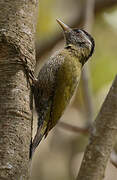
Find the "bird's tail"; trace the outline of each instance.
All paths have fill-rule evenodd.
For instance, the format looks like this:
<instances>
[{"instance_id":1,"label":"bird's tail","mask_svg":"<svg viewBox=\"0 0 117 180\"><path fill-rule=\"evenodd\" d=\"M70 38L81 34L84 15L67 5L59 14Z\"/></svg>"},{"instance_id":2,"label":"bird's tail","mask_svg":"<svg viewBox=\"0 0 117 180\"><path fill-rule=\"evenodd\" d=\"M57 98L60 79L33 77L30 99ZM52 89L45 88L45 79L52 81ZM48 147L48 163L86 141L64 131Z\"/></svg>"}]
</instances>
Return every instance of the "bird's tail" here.
<instances>
[{"instance_id":1,"label":"bird's tail","mask_svg":"<svg viewBox=\"0 0 117 180\"><path fill-rule=\"evenodd\" d=\"M44 133L41 133L42 126L40 126L37 130L37 131L32 143L31 144L30 149L30 153L29 158L32 159L32 157L37 147L41 141L44 135Z\"/></svg>"}]
</instances>

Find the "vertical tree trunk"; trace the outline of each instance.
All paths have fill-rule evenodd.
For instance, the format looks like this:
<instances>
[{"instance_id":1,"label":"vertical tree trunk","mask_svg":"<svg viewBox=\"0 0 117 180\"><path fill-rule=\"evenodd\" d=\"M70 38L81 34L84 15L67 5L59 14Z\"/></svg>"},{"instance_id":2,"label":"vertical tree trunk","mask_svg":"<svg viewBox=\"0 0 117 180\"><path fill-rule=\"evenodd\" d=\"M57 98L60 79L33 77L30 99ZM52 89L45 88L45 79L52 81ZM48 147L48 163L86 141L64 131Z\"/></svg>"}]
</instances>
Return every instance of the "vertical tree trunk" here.
<instances>
[{"instance_id":1,"label":"vertical tree trunk","mask_svg":"<svg viewBox=\"0 0 117 180\"><path fill-rule=\"evenodd\" d=\"M31 136L31 121L30 98L30 88L27 84L27 79L25 75L25 71L23 65L18 64L17 61L22 59L27 60L28 65L33 68L35 63L35 58L34 39L36 19L37 0L0 0L0 179L9 180L17 180L21 179L24 180L28 179L29 153L30 142Z\"/></svg>"}]
</instances>

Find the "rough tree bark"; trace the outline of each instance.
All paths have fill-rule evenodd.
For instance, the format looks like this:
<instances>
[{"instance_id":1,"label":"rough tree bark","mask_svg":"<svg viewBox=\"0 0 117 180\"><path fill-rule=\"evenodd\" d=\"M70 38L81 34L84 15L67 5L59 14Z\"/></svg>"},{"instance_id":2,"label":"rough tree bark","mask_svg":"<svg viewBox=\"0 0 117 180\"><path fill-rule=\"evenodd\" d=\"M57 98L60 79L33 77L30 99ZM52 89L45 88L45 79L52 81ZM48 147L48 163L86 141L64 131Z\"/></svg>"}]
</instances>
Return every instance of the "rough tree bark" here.
<instances>
[{"instance_id":1,"label":"rough tree bark","mask_svg":"<svg viewBox=\"0 0 117 180\"><path fill-rule=\"evenodd\" d=\"M90 139L89 145L87 147L84 156L80 169L77 179L78 180L101 180L104 178L104 174L107 163L108 160L111 152L116 141L117 133L117 76L116 76L111 88L106 98L98 115L94 123L94 129Z\"/></svg>"},{"instance_id":2,"label":"rough tree bark","mask_svg":"<svg viewBox=\"0 0 117 180\"><path fill-rule=\"evenodd\" d=\"M25 71L23 65L18 64L17 61L21 61L23 59L27 61L28 65L32 68L34 67L35 61L34 36L35 32L36 12L38 2L35 0L0 0L0 179L9 180L17 180L21 179L24 180L28 179L29 153L30 142L31 136L31 121L30 98L30 86L27 86L27 79L25 75Z\"/></svg>"}]
</instances>

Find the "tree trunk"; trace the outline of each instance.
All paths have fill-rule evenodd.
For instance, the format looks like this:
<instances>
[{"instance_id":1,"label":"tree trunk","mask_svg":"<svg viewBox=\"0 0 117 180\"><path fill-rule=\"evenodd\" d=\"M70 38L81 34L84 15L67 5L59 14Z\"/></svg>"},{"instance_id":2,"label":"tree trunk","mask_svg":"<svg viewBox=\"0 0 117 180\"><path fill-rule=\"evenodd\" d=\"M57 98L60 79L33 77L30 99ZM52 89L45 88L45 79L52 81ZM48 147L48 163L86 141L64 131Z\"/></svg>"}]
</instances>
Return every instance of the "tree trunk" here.
<instances>
[{"instance_id":1,"label":"tree trunk","mask_svg":"<svg viewBox=\"0 0 117 180\"><path fill-rule=\"evenodd\" d=\"M98 114L95 121L94 120L92 135L91 133L90 141L85 151L81 166L77 177L76 180L103 180L104 178L105 171L110 154L112 151L114 145L117 140L117 74L115 78L115 79L104 102L99 113Z\"/></svg>"},{"instance_id":2,"label":"tree trunk","mask_svg":"<svg viewBox=\"0 0 117 180\"><path fill-rule=\"evenodd\" d=\"M9 180L25 180L29 177L28 173L29 163L29 151L31 135L31 121L30 98L30 86L27 86L27 79L25 75L26 73L24 68L22 64L18 64L17 61L22 61L22 59L26 60L29 66L33 69L35 62L35 56L34 41L36 18L37 0L25 0L0 0L0 179Z\"/></svg>"}]
</instances>

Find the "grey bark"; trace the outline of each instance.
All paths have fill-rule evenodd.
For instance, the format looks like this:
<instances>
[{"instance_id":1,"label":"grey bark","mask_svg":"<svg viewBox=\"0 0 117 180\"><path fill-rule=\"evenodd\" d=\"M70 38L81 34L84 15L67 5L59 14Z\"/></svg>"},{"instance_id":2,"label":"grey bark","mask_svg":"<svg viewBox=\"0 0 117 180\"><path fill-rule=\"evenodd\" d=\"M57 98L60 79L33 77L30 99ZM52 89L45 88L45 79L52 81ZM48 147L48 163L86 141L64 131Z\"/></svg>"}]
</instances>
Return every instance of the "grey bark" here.
<instances>
[{"instance_id":1,"label":"grey bark","mask_svg":"<svg viewBox=\"0 0 117 180\"><path fill-rule=\"evenodd\" d=\"M35 58L34 41L36 18L37 0L12 0L0 0L0 179L9 180L28 179L29 155L29 151L31 135L31 121L30 98L30 86L27 86L27 79L25 73L26 73L23 65L18 64L17 62L23 59L27 61L28 65L33 69L35 62Z\"/></svg>"},{"instance_id":2,"label":"grey bark","mask_svg":"<svg viewBox=\"0 0 117 180\"><path fill-rule=\"evenodd\" d=\"M77 179L78 180L101 180L104 178L104 174L107 163L108 160L111 152L116 141L117 135L117 76L116 76L111 88L106 98L98 115L94 123L94 129L90 139L89 145L87 147L84 156L79 173Z\"/></svg>"}]
</instances>

